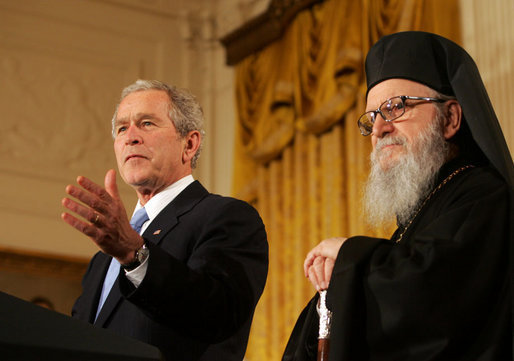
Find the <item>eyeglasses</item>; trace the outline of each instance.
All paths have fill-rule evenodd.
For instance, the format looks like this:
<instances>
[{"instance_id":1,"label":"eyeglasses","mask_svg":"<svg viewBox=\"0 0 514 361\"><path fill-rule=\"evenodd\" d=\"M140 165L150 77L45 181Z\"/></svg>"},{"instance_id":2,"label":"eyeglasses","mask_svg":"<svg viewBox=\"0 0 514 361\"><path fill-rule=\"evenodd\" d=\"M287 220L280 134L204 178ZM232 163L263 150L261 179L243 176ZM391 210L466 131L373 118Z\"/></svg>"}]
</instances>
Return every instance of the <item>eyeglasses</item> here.
<instances>
[{"instance_id":1,"label":"eyeglasses","mask_svg":"<svg viewBox=\"0 0 514 361\"><path fill-rule=\"evenodd\" d=\"M381 115L385 122L389 122L401 117L405 112L405 100L423 100L427 102L435 102L442 103L447 101L442 99L429 97L425 97L407 96L403 95L393 97L387 100L379 106L376 110L367 112L361 115L358 120L358 124L360 131L363 136L367 136L371 134L373 129L373 126L376 120L377 114ZM413 106L422 103L412 104Z\"/></svg>"}]
</instances>

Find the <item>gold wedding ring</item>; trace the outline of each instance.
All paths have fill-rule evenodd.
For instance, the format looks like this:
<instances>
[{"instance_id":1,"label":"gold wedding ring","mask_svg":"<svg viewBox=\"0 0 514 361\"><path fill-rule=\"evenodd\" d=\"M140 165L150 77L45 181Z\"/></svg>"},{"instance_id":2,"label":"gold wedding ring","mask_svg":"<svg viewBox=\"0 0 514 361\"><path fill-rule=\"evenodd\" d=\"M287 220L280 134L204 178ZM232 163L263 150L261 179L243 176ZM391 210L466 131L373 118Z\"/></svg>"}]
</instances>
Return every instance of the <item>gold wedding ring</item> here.
<instances>
[{"instance_id":1,"label":"gold wedding ring","mask_svg":"<svg viewBox=\"0 0 514 361\"><path fill-rule=\"evenodd\" d=\"M99 219L99 215L100 214L96 213L96 216L92 223L96 225Z\"/></svg>"}]
</instances>

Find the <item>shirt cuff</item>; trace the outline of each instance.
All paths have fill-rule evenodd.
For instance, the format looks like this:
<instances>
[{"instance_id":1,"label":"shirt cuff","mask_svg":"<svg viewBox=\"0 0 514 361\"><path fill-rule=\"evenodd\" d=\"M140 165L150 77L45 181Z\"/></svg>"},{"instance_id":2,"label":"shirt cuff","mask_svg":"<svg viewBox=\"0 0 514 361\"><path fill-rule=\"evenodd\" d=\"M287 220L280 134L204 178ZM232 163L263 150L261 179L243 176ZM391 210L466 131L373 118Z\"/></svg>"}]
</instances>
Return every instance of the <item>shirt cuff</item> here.
<instances>
[{"instance_id":1,"label":"shirt cuff","mask_svg":"<svg viewBox=\"0 0 514 361\"><path fill-rule=\"evenodd\" d=\"M134 269L130 271L125 271L125 274L127 278L136 288L140 285L146 274L148 266L148 260L150 256L148 256L143 262L143 263Z\"/></svg>"}]
</instances>

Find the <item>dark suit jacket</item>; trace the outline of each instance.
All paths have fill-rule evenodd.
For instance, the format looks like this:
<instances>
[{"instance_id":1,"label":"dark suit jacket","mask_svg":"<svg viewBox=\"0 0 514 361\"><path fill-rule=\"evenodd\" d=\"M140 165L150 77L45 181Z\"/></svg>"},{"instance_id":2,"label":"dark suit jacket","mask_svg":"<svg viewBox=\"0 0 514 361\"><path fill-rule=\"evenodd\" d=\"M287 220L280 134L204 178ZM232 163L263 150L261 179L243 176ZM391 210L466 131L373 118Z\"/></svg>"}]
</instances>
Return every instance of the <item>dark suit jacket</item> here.
<instances>
[{"instance_id":1,"label":"dark suit jacket","mask_svg":"<svg viewBox=\"0 0 514 361\"><path fill-rule=\"evenodd\" d=\"M254 309L264 287L267 274L268 258L268 248L264 226L256 210L246 203L238 200L209 193L199 182L195 181L176 197L149 225L143 235L150 250L147 273L137 290L121 271L94 325L126 335L159 347L166 360L218 360L223 361L242 360L245 352ZM83 279L83 292L73 307L72 316L93 323L104 277L112 258L100 252L93 257Z\"/></svg>"}]
</instances>

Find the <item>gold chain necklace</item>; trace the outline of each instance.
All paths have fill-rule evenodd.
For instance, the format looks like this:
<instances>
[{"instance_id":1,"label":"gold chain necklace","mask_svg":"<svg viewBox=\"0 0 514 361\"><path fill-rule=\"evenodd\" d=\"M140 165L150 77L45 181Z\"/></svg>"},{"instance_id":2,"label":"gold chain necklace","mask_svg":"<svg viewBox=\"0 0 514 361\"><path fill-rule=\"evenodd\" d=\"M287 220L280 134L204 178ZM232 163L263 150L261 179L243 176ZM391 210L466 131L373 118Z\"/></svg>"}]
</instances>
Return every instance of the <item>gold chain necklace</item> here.
<instances>
[{"instance_id":1,"label":"gold chain necklace","mask_svg":"<svg viewBox=\"0 0 514 361\"><path fill-rule=\"evenodd\" d=\"M467 169L475 166L473 165L466 165L456 170L452 173L446 178L427 196L406 225L396 241L394 242L399 243L402 239L402 238L414 220L425 205L432 197L436 193L447 183L454 177L458 174Z\"/></svg>"}]
</instances>

